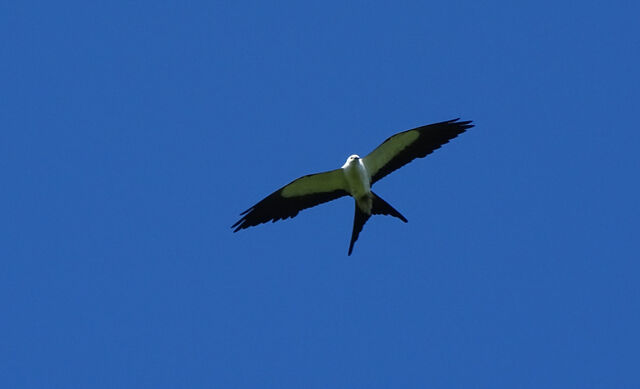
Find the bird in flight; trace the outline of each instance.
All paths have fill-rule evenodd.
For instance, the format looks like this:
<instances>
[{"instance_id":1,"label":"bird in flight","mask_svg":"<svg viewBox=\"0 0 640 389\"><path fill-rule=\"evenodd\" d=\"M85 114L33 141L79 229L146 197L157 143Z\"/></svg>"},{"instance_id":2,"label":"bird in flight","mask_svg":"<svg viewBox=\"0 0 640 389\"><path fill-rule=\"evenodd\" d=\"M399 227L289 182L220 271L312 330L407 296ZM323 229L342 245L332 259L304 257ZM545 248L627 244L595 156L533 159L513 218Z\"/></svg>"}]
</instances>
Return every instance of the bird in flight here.
<instances>
[{"instance_id":1,"label":"bird in flight","mask_svg":"<svg viewBox=\"0 0 640 389\"><path fill-rule=\"evenodd\" d=\"M364 225L372 215L388 215L398 218L406 223L407 219L390 205L371 190L372 185L387 175L417 158L423 158L449 141L473 126L470 121L461 121L454 119L423 126L395 134L387 139L369 154L362 158L357 155L350 155L342 167L334 170L303 176L282 187L242 213L241 218L230 228L235 228L234 232L270 221L274 222L282 219L293 218L302 210L348 195L355 199L355 213L352 233L348 253L350 255Z\"/></svg>"}]
</instances>

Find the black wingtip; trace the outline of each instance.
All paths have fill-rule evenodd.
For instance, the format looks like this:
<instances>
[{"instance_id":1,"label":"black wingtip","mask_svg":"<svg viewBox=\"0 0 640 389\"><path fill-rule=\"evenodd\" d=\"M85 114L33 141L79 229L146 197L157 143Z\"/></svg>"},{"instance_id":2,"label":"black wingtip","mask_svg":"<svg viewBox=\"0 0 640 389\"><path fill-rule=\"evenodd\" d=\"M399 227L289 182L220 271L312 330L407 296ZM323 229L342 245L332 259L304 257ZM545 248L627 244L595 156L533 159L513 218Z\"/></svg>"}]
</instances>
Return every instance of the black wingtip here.
<instances>
[{"instance_id":1,"label":"black wingtip","mask_svg":"<svg viewBox=\"0 0 640 389\"><path fill-rule=\"evenodd\" d=\"M461 119L459 118L457 118L450 121L451 123L455 123L456 125L460 126L461 129L464 130L474 127L474 125L471 120L463 121L457 121Z\"/></svg>"},{"instance_id":2,"label":"black wingtip","mask_svg":"<svg viewBox=\"0 0 640 389\"><path fill-rule=\"evenodd\" d=\"M441 123L452 124L459 126L463 131L467 129L475 126L473 125L471 120L462 121L458 121L461 119L460 118L455 118Z\"/></svg>"},{"instance_id":3,"label":"black wingtip","mask_svg":"<svg viewBox=\"0 0 640 389\"><path fill-rule=\"evenodd\" d=\"M245 220L244 216L243 218L242 218L233 224L230 228L234 229L235 227L234 233L238 231L242 228L242 225L241 225Z\"/></svg>"}]
</instances>

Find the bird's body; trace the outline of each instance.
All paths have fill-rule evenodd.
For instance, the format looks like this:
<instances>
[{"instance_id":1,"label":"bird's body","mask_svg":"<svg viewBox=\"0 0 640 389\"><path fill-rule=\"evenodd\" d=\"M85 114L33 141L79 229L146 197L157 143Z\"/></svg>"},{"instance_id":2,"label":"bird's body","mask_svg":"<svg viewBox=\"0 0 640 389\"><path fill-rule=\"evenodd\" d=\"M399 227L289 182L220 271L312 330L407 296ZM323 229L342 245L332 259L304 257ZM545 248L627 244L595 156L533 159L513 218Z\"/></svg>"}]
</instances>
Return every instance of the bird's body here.
<instances>
[{"instance_id":1,"label":"bird's body","mask_svg":"<svg viewBox=\"0 0 640 389\"><path fill-rule=\"evenodd\" d=\"M301 210L348 195L355 199L355 212L353 229L348 254L352 254L353 246L367 220L374 214L390 215L398 218L406 223L408 220L371 190L373 184L388 174L417 158L422 158L472 126L471 122L455 119L420 127L393 135L364 158L354 155L349 156L346 162L341 168L321 173L304 176L281 188L241 214L242 218L232 226L234 232L269 221L275 221L296 216Z\"/></svg>"},{"instance_id":2,"label":"bird's body","mask_svg":"<svg viewBox=\"0 0 640 389\"><path fill-rule=\"evenodd\" d=\"M370 176L368 171L362 160L357 155L353 155L348 158L346 162L341 168L345 177L349 194L354 198L362 210L368 213L371 213L371 195Z\"/></svg>"}]
</instances>

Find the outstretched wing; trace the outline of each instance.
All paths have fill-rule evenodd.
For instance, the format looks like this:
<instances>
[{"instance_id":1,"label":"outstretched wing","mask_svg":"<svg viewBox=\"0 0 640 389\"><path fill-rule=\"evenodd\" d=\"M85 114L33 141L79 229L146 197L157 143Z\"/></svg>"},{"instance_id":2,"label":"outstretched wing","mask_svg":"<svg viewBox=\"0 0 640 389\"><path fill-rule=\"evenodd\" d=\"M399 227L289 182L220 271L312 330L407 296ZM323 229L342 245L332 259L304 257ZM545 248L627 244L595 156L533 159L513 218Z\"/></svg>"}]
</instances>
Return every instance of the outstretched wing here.
<instances>
[{"instance_id":1,"label":"outstretched wing","mask_svg":"<svg viewBox=\"0 0 640 389\"><path fill-rule=\"evenodd\" d=\"M233 225L234 232L270 221L274 222L283 219L291 218L297 215L300 211L338 198L349 194L347 190L347 184L342 168L331 171L304 176L295 180L271 194L241 214L242 218Z\"/></svg>"},{"instance_id":2,"label":"outstretched wing","mask_svg":"<svg viewBox=\"0 0 640 389\"><path fill-rule=\"evenodd\" d=\"M417 158L423 158L449 141L473 126L470 121L457 121L460 119L455 119L428 125L399 133L390 137L374 150L362 159L371 176L371 184L372 184L394 171L407 164Z\"/></svg>"}]
</instances>

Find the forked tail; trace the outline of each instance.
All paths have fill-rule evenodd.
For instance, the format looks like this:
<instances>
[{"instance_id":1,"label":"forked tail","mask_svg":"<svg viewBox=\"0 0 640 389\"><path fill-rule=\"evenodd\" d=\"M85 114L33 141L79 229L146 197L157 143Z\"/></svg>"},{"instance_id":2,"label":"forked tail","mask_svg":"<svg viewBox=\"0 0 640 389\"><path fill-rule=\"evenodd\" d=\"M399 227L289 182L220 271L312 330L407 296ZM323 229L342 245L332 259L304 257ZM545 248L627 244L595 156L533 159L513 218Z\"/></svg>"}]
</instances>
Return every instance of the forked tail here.
<instances>
[{"instance_id":1,"label":"forked tail","mask_svg":"<svg viewBox=\"0 0 640 389\"><path fill-rule=\"evenodd\" d=\"M409 221L401 214L385 201L374 193L372 191L371 193L373 197L372 208L372 214L381 215L388 215L396 217L406 223Z\"/></svg>"},{"instance_id":2,"label":"forked tail","mask_svg":"<svg viewBox=\"0 0 640 389\"><path fill-rule=\"evenodd\" d=\"M348 254L350 256L353 250L354 245L358 238L360 233L362 230L364 225L371 216L372 214L381 215L388 215L396 217L406 223L407 219L390 205L374 193L371 191L371 197L372 203L371 210L371 214L364 212L358 205L358 201L355 202L355 211L353 227L351 239Z\"/></svg>"},{"instance_id":3,"label":"forked tail","mask_svg":"<svg viewBox=\"0 0 640 389\"><path fill-rule=\"evenodd\" d=\"M356 200L355 207L355 211L353 227L351 239L348 254L350 256L353 250L354 244L358 238L360 233L362 230L364 225L370 217L371 215L366 213L362 211L358 205Z\"/></svg>"}]
</instances>

